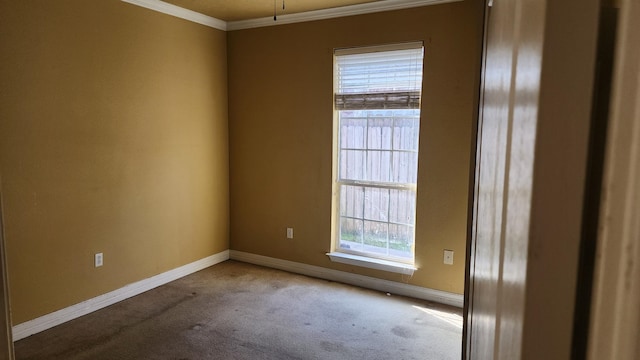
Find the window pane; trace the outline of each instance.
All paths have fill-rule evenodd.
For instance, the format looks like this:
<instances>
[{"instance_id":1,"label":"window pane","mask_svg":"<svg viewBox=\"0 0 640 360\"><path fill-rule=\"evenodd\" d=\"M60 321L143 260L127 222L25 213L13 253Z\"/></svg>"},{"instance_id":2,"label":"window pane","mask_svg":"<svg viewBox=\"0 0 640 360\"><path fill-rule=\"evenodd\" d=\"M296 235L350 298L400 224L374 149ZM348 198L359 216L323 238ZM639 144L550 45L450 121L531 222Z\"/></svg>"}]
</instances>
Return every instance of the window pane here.
<instances>
[{"instance_id":1,"label":"window pane","mask_svg":"<svg viewBox=\"0 0 640 360\"><path fill-rule=\"evenodd\" d=\"M393 151L393 168L392 181L400 183L408 183L415 184L417 181L417 153L409 152Z\"/></svg>"},{"instance_id":2,"label":"window pane","mask_svg":"<svg viewBox=\"0 0 640 360\"><path fill-rule=\"evenodd\" d=\"M370 181L381 182L388 182L392 181L391 176L391 151L367 151L367 155L366 166L367 173L366 180Z\"/></svg>"},{"instance_id":3,"label":"window pane","mask_svg":"<svg viewBox=\"0 0 640 360\"><path fill-rule=\"evenodd\" d=\"M382 254L387 254L387 246L388 228L388 224L384 223L369 221L364 220L364 251L372 252Z\"/></svg>"},{"instance_id":4,"label":"window pane","mask_svg":"<svg viewBox=\"0 0 640 360\"><path fill-rule=\"evenodd\" d=\"M347 249L357 251L363 251L362 237L363 233L363 220L358 220L346 218L341 218L340 225L340 249Z\"/></svg>"},{"instance_id":5,"label":"window pane","mask_svg":"<svg viewBox=\"0 0 640 360\"><path fill-rule=\"evenodd\" d=\"M346 216L356 218L363 218L364 200L364 188L362 187L351 186L341 185L340 194L340 216Z\"/></svg>"},{"instance_id":6,"label":"window pane","mask_svg":"<svg viewBox=\"0 0 640 360\"><path fill-rule=\"evenodd\" d=\"M409 258L413 257L413 253L412 248L414 243L413 236L414 232L412 227L404 225L389 224L389 254L393 256Z\"/></svg>"},{"instance_id":7,"label":"window pane","mask_svg":"<svg viewBox=\"0 0 640 360\"><path fill-rule=\"evenodd\" d=\"M341 179L358 180L366 180L365 172L366 156L366 151L354 150L340 150L340 164L339 173Z\"/></svg>"},{"instance_id":8,"label":"window pane","mask_svg":"<svg viewBox=\"0 0 640 360\"><path fill-rule=\"evenodd\" d=\"M419 122L419 111L412 111L417 113L417 117L411 118L412 117L396 118L394 125L393 138L393 148L399 150L409 150L418 151Z\"/></svg>"},{"instance_id":9,"label":"window pane","mask_svg":"<svg viewBox=\"0 0 640 360\"><path fill-rule=\"evenodd\" d=\"M368 139L367 148L369 149L390 150L392 145L392 139L393 123L394 123L392 118L370 118L368 121Z\"/></svg>"},{"instance_id":10,"label":"window pane","mask_svg":"<svg viewBox=\"0 0 640 360\"><path fill-rule=\"evenodd\" d=\"M365 135L367 128L367 122L366 118L353 118L349 117L349 114L343 114L348 112L340 112L340 148L359 149L366 149Z\"/></svg>"},{"instance_id":11,"label":"window pane","mask_svg":"<svg viewBox=\"0 0 640 360\"><path fill-rule=\"evenodd\" d=\"M389 205L389 189L373 188L365 188L365 195L364 218L371 220L388 221Z\"/></svg>"},{"instance_id":12,"label":"window pane","mask_svg":"<svg viewBox=\"0 0 640 360\"><path fill-rule=\"evenodd\" d=\"M390 190L390 195L389 218L390 222L405 224L415 224L415 214L416 192L409 190Z\"/></svg>"}]
</instances>

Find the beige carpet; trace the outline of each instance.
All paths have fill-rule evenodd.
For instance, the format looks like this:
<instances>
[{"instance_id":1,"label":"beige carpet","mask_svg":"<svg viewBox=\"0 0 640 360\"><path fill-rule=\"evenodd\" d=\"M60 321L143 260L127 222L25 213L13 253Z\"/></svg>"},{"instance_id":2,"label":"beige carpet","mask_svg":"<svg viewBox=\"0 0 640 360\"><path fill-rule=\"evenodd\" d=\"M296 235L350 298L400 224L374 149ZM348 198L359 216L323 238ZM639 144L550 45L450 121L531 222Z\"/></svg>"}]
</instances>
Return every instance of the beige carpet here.
<instances>
[{"instance_id":1,"label":"beige carpet","mask_svg":"<svg viewBox=\"0 0 640 360\"><path fill-rule=\"evenodd\" d=\"M460 359L462 324L461 310L422 301L378 292L233 261L227 261L104 309L16 342L16 359L112 360L119 359L356 359Z\"/></svg>"}]
</instances>

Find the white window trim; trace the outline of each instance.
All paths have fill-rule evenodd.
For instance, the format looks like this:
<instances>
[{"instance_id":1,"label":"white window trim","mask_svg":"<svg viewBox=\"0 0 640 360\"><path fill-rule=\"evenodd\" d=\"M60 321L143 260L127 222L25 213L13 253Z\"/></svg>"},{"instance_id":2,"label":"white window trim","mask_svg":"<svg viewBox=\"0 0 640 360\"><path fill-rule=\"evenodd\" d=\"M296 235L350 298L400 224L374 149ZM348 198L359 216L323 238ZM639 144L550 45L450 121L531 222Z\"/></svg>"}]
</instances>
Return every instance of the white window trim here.
<instances>
[{"instance_id":1,"label":"white window trim","mask_svg":"<svg viewBox=\"0 0 640 360\"><path fill-rule=\"evenodd\" d=\"M339 186L348 185L417 191L417 185L409 184L386 183L351 180L339 180L338 176L339 130L338 112L334 100L333 145L333 181L332 190L333 196L332 200L331 231L332 236L331 247L332 251L326 254L334 262L391 272L412 275L415 270L415 253L412 259L389 258L383 255L374 254L354 253L339 247L340 237L338 233L340 225L340 195ZM412 42L396 43L373 46L334 49L334 70L335 68L335 57L345 55L411 49L424 48L424 44L421 40ZM337 91L337 84L334 79L334 95ZM415 247L415 221L414 223L414 249ZM422 111L421 106L418 108Z\"/></svg>"},{"instance_id":2,"label":"white window trim","mask_svg":"<svg viewBox=\"0 0 640 360\"><path fill-rule=\"evenodd\" d=\"M398 50L402 50L415 49L422 48L424 45L422 41L414 41L412 42L408 42L387 44L370 46L360 47L339 48L334 50L334 55L337 56L357 54L362 54L376 52L382 52Z\"/></svg>"},{"instance_id":3,"label":"white window trim","mask_svg":"<svg viewBox=\"0 0 640 360\"><path fill-rule=\"evenodd\" d=\"M403 274L412 276L417 267L410 264L370 257L366 256L356 255L344 252L338 252L334 251L326 254L332 262L336 262L351 265L385 271Z\"/></svg>"}]
</instances>

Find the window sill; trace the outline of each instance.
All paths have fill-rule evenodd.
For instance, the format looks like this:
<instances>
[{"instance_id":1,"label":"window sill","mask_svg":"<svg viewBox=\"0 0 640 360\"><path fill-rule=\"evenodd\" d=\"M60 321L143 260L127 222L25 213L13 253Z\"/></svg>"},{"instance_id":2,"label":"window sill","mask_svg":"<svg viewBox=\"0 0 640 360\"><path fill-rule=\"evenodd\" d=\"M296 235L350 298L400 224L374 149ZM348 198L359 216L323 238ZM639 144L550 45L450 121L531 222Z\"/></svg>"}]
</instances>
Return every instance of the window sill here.
<instances>
[{"instance_id":1,"label":"window sill","mask_svg":"<svg viewBox=\"0 0 640 360\"><path fill-rule=\"evenodd\" d=\"M338 252L333 252L325 254L330 257L331 261L346 264L369 268L408 275L413 275L413 272L418 269L412 265L403 263L373 258Z\"/></svg>"}]
</instances>

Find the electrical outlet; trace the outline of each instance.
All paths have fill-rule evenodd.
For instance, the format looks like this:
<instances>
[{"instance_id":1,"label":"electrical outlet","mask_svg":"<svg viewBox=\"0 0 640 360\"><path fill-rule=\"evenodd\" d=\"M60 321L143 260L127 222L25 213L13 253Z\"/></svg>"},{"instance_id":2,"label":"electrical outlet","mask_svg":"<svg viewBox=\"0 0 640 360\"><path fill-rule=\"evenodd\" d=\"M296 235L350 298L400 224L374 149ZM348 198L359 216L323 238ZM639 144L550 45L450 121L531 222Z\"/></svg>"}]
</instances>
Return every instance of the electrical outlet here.
<instances>
[{"instance_id":1,"label":"electrical outlet","mask_svg":"<svg viewBox=\"0 0 640 360\"><path fill-rule=\"evenodd\" d=\"M94 265L95 267L99 267L103 266L103 253L96 253L94 257Z\"/></svg>"},{"instance_id":2,"label":"electrical outlet","mask_svg":"<svg viewBox=\"0 0 640 360\"><path fill-rule=\"evenodd\" d=\"M443 260L444 264L451 265L453 265L454 251L450 250L444 250L444 258Z\"/></svg>"},{"instance_id":3,"label":"electrical outlet","mask_svg":"<svg viewBox=\"0 0 640 360\"><path fill-rule=\"evenodd\" d=\"M293 239L294 237L293 232L293 228L287 228L286 235L288 239Z\"/></svg>"}]
</instances>

